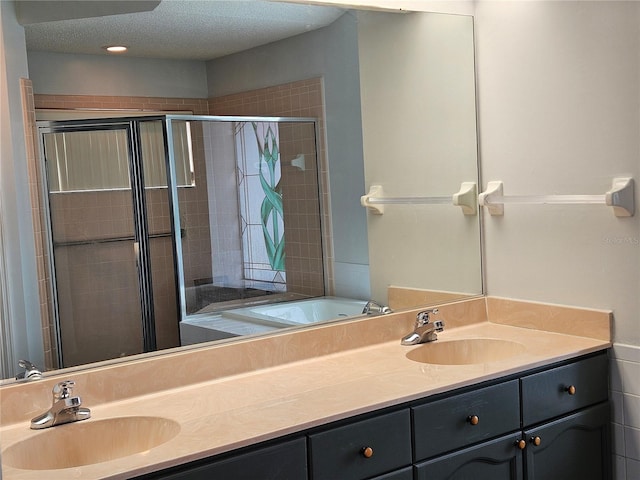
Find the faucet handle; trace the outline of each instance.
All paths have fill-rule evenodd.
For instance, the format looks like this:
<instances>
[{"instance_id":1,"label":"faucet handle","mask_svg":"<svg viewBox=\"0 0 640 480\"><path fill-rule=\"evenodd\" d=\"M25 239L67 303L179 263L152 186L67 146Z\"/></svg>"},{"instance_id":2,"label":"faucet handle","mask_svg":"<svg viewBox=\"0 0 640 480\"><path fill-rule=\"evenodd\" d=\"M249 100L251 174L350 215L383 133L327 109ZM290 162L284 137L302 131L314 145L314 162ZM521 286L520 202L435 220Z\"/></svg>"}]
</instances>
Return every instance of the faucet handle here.
<instances>
[{"instance_id":1,"label":"faucet handle","mask_svg":"<svg viewBox=\"0 0 640 480\"><path fill-rule=\"evenodd\" d=\"M439 313L437 308L432 308L420 312L417 314L416 321L416 325L419 326L425 325L429 323L430 317L431 314L435 314Z\"/></svg>"},{"instance_id":2,"label":"faucet handle","mask_svg":"<svg viewBox=\"0 0 640 480\"><path fill-rule=\"evenodd\" d=\"M17 381L23 379L26 380L34 380L42 378L42 373L35 364L27 360L22 359L18 361L18 366L26 370L16 376Z\"/></svg>"},{"instance_id":3,"label":"faucet handle","mask_svg":"<svg viewBox=\"0 0 640 480\"><path fill-rule=\"evenodd\" d=\"M68 398L72 396L74 385L75 387L75 382L71 380L68 380L57 383L53 388L53 397L55 401Z\"/></svg>"}]
</instances>

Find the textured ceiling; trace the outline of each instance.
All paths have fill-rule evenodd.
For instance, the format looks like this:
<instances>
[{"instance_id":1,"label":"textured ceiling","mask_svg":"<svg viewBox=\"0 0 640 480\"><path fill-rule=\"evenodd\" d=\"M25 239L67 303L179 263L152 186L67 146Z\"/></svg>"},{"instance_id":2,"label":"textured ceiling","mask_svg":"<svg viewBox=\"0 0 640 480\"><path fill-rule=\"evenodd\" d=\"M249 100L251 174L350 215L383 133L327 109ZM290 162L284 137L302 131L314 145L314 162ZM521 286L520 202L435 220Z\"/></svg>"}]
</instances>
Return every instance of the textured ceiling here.
<instances>
[{"instance_id":1,"label":"textured ceiling","mask_svg":"<svg viewBox=\"0 0 640 480\"><path fill-rule=\"evenodd\" d=\"M208 60L268 43L326 26L334 21L345 12L342 8L284 3L255 0L164 0L153 11L96 17L53 21L24 25L28 50L84 54L107 54L101 47L114 44L124 44L131 48L126 56L178 59Z\"/></svg>"}]
</instances>

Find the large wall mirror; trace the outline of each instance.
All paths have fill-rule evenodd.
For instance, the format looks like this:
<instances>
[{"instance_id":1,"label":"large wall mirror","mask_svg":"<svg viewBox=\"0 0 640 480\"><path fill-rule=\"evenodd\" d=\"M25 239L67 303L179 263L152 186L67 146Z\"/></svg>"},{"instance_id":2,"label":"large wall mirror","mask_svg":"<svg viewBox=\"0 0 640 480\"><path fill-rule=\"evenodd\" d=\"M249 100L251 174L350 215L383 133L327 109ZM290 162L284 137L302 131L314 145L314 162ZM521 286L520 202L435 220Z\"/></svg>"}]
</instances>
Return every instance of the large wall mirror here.
<instances>
[{"instance_id":1,"label":"large wall mirror","mask_svg":"<svg viewBox=\"0 0 640 480\"><path fill-rule=\"evenodd\" d=\"M480 223L477 207L470 215L448 201L385 205L383 215L371 213L359 201L372 185L382 187L385 197L452 197L464 183L478 183L473 26L473 17L440 13L375 11L261 1L234 2L173 0L157 2L82 2L82 9L72 2L57 2L59 9L37 8L40 2L17 2L18 19L23 23L37 119L50 121L40 133L54 187L42 185L43 209L52 221L47 234L55 262L52 278L55 311L43 330L49 350L31 359L49 369L83 366L142 353L147 347L125 346L134 336L121 325L110 335L106 330L112 320L87 309L99 303L91 289L118 296L118 310L133 296L126 277L137 275L121 262L138 247L126 224L138 225L129 212L131 189L92 183L81 175L65 188L72 162L81 165L83 156L99 157L125 173L111 182L126 182L126 168L114 152L124 149L132 123L112 121L106 129L115 140L105 140L103 124L85 119L171 115L162 120L142 121L142 151L163 155L161 136L167 118L172 162L181 157L176 192L177 209L172 213L162 178L148 188L146 203L150 239L149 270L153 275L155 311L163 313L170 327L157 336L157 350L238 337L221 325L228 321L260 325L247 334L269 333L308 325L291 317L303 314L279 311L293 299L299 312L311 308L338 308L321 321L362 314L362 306L371 299L397 310L483 294ZM253 211L261 213L288 243L280 253L269 253L265 262L242 235ZM249 174L253 171L258 190L271 181L272 195L281 194L286 214L276 222L276 207L250 206ZM99 17L92 5L128 3L134 11ZM276 150L282 164L261 184L260 164ZM128 53L110 57L102 48L117 40L129 45ZM304 304L308 298L339 297L331 307ZM176 219L177 261L171 258L171 214ZM87 276L98 269L109 271L110 287ZM223 151L242 152L224 165L217 159ZM100 346L84 342L84 332L100 339ZM65 130L64 119L72 121L73 128ZM219 322L208 326L212 314ZM219 119L233 115L233 123ZM107 198L106 209L97 203Z\"/></svg>"}]
</instances>

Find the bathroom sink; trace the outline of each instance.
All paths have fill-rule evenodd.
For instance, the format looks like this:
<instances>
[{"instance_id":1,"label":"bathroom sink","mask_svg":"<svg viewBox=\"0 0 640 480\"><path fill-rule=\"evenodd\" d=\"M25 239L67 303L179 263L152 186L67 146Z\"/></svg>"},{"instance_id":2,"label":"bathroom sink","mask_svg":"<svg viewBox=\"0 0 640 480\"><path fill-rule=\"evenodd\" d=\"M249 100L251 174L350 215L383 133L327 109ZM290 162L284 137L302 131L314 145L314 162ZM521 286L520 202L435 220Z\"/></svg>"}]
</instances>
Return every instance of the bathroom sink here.
<instances>
[{"instance_id":1,"label":"bathroom sink","mask_svg":"<svg viewBox=\"0 0 640 480\"><path fill-rule=\"evenodd\" d=\"M58 469L77 467L116 459L130 455L147 451L168 441L177 435L180 430L178 423L168 419L157 417L134 416L132 417L119 417L102 420L89 420L57 426L41 431L29 438L12 445L2 452L2 463L15 468L33 470Z\"/></svg>"},{"instance_id":2,"label":"bathroom sink","mask_svg":"<svg viewBox=\"0 0 640 480\"><path fill-rule=\"evenodd\" d=\"M487 363L506 359L517 355L525 351L525 346L519 343L505 340L480 338L446 341L437 341L424 344L412 350L406 355L408 359L423 363L445 365L462 365Z\"/></svg>"}]
</instances>

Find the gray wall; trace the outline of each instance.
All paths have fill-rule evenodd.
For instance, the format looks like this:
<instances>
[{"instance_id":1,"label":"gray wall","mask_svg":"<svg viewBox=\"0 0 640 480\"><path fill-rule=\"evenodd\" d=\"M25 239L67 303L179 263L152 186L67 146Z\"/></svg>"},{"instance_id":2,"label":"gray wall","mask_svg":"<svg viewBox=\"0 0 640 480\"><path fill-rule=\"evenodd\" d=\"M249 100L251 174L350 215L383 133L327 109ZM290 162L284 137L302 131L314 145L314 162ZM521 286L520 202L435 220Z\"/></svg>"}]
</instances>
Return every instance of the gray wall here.
<instances>
[{"instance_id":1,"label":"gray wall","mask_svg":"<svg viewBox=\"0 0 640 480\"><path fill-rule=\"evenodd\" d=\"M99 55L66 54L46 52L30 51L28 55L29 76L33 82L34 92L39 94L128 96L196 98L208 98L205 63L200 61L166 60Z\"/></svg>"},{"instance_id":2,"label":"gray wall","mask_svg":"<svg viewBox=\"0 0 640 480\"><path fill-rule=\"evenodd\" d=\"M25 135L23 125L20 77L28 77L26 58L26 49L23 28L17 23L13 2L0 1L0 55L4 59L0 69L0 175L0 273L4 272L7 278L0 278L0 285L7 297L0 303L2 319L0 323L0 334L3 342L0 378L14 374L18 359L25 358L40 365L44 364L35 255L35 249L26 159ZM10 321L14 319L23 321Z\"/></svg>"}]
</instances>

